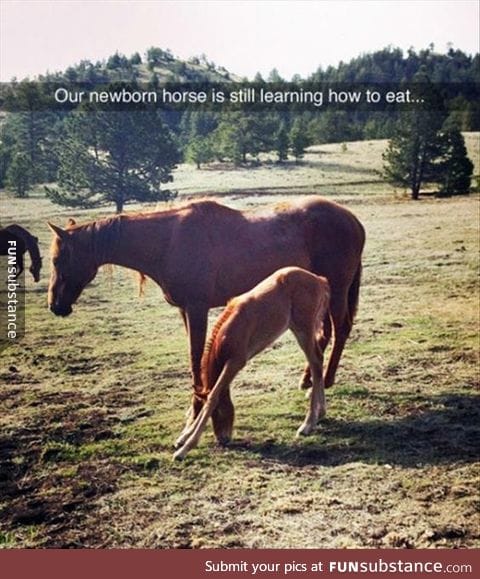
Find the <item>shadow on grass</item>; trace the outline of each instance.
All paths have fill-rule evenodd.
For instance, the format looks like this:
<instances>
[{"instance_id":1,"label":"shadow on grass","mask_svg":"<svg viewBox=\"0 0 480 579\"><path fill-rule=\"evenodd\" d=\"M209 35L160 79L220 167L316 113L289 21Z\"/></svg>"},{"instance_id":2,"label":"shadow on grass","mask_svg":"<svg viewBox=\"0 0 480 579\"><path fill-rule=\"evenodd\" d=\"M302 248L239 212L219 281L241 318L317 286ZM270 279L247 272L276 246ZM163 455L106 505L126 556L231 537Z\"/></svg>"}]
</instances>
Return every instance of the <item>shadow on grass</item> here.
<instances>
[{"instance_id":1,"label":"shadow on grass","mask_svg":"<svg viewBox=\"0 0 480 579\"><path fill-rule=\"evenodd\" d=\"M472 395L451 395L435 397L435 402L444 407L419 412L397 419L393 418L389 420L378 418L366 421L348 421L329 418L322 421L317 432L299 443L278 443L270 438L266 442L233 441L229 448L236 451L256 454L261 457L295 466L319 465L334 466L360 460L368 464L386 464L410 467L456 463L470 463L480 459L480 397Z\"/></svg>"}]
</instances>

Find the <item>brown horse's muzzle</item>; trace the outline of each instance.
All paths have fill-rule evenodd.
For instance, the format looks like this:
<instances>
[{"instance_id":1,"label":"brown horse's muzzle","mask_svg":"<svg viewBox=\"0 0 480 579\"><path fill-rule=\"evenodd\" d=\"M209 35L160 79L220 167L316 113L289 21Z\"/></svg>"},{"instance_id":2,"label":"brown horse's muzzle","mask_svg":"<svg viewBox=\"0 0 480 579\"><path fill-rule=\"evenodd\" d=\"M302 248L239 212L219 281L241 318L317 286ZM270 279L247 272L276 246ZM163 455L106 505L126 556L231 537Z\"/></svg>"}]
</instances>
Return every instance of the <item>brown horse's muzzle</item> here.
<instances>
[{"instance_id":1,"label":"brown horse's muzzle","mask_svg":"<svg viewBox=\"0 0 480 579\"><path fill-rule=\"evenodd\" d=\"M60 316L65 317L71 314L73 310L71 306L72 305L60 305L52 303L49 306L50 311L56 315L56 316Z\"/></svg>"}]
</instances>

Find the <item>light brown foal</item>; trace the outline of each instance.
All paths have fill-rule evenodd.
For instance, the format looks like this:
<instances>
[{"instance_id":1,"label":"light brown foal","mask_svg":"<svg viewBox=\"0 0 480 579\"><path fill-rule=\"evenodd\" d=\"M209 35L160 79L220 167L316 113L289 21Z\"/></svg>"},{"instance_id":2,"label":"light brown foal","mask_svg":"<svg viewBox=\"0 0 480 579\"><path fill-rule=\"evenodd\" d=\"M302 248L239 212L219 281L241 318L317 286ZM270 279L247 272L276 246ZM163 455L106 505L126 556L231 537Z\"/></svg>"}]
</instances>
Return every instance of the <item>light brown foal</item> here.
<instances>
[{"instance_id":1,"label":"light brown foal","mask_svg":"<svg viewBox=\"0 0 480 579\"><path fill-rule=\"evenodd\" d=\"M323 321L329 309L330 291L328 281L324 278L297 267L285 267L277 271L249 291L231 300L217 322L202 360L202 376L204 405L194 422L183 431L176 444L178 448L174 455L174 459L183 459L191 448L197 445L208 420L216 410L221 400L229 399L228 392L232 380L251 358L265 349L288 329L292 331L304 353L311 369L312 383L309 407L304 421L297 431L297 435L308 435L313 431L320 417L325 416L326 408L323 375L323 353L318 345L323 331ZM219 442L224 443L230 439L233 427L233 405L229 411L222 412L215 422L215 433Z\"/></svg>"}]
</instances>

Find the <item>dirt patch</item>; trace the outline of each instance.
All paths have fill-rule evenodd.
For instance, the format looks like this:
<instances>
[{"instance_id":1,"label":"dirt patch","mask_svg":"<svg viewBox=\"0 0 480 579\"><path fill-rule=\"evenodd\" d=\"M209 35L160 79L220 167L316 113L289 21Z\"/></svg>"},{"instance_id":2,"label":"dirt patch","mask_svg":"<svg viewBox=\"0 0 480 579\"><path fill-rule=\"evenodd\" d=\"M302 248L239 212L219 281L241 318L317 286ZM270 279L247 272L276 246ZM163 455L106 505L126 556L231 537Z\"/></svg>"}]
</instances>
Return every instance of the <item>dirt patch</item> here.
<instances>
[{"instance_id":1,"label":"dirt patch","mask_svg":"<svg viewBox=\"0 0 480 579\"><path fill-rule=\"evenodd\" d=\"M63 548L82 545L68 540L72 528L81 529L85 514L93 509L96 501L101 497L115 491L119 476L125 471L125 467L111 462L107 464L94 464L88 462L78 466L74 478L57 474L39 477L28 475L23 478L21 485L16 485L14 492L6 493L11 496L8 504L0 513L2 524L14 531L24 526L39 526L38 532L43 536L41 547Z\"/></svg>"},{"instance_id":2,"label":"dirt patch","mask_svg":"<svg viewBox=\"0 0 480 579\"><path fill-rule=\"evenodd\" d=\"M41 546L66 546L64 532L81 521L84 513L89 510L98 498L115 490L119 477L126 468L113 460L104 461L81 459L80 449L84 445L116 437L114 430L118 422L117 411L97 408L92 397L73 392L48 392L39 400L31 401L36 410L35 414L30 416L23 427L12 428L0 437L0 528L14 530L34 526L43 537ZM10 397L19 391L11 391Z\"/></svg>"}]
</instances>

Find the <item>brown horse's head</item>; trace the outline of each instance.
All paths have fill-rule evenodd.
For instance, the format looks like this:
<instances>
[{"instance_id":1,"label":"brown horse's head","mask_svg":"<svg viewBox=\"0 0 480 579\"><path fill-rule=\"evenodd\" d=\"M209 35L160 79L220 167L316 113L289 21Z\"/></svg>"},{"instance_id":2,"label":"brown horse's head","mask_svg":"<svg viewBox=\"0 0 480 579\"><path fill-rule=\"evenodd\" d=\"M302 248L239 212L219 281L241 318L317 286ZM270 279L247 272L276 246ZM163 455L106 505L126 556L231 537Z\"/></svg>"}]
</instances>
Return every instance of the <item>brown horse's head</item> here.
<instances>
[{"instance_id":1,"label":"brown horse's head","mask_svg":"<svg viewBox=\"0 0 480 579\"><path fill-rule=\"evenodd\" d=\"M52 269L48 293L48 307L55 315L66 316L72 313L72 306L76 301L87 284L92 281L96 274L98 267L95 262L88 233L81 228L71 228L74 223L71 219L66 230L49 223L48 225L55 235L51 246Z\"/></svg>"}]
</instances>

